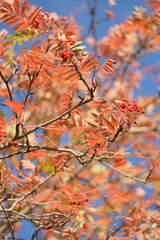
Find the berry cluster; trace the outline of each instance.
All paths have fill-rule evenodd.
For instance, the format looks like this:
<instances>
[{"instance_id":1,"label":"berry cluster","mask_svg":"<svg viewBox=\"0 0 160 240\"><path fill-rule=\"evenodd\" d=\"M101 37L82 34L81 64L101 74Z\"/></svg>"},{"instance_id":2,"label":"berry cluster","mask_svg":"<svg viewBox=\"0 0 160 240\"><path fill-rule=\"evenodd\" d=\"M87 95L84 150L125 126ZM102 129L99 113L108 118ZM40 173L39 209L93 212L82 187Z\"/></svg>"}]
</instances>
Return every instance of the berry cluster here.
<instances>
[{"instance_id":1,"label":"berry cluster","mask_svg":"<svg viewBox=\"0 0 160 240\"><path fill-rule=\"evenodd\" d=\"M145 113L145 110L143 110L143 106L139 105L138 105L136 100L133 101L133 103L128 101L128 100L127 98L123 98L121 101L123 102L119 104L120 107L122 112L126 113L131 112L138 112Z\"/></svg>"},{"instance_id":2,"label":"berry cluster","mask_svg":"<svg viewBox=\"0 0 160 240\"><path fill-rule=\"evenodd\" d=\"M60 20L66 22L67 20L67 19L63 17L62 16Z\"/></svg>"},{"instance_id":3,"label":"berry cluster","mask_svg":"<svg viewBox=\"0 0 160 240\"><path fill-rule=\"evenodd\" d=\"M62 39L59 41L65 45L67 45L71 46L75 44L75 40L73 38L69 37L68 37L64 40Z\"/></svg>"},{"instance_id":4,"label":"berry cluster","mask_svg":"<svg viewBox=\"0 0 160 240\"><path fill-rule=\"evenodd\" d=\"M36 164L35 169L35 176L39 176L39 168Z\"/></svg>"},{"instance_id":5,"label":"berry cluster","mask_svg":"<svg viewBox=\"0 0 160 240\"><path fill-rule=\"evenodd\" d=\"M3 131L3 127L1 125L0 128L0 141L2 141L2 138L6 138L7 136L7 135L6 131Z\"/></svg>"},{"instance_id":6,"label":"berry cluster","mask_svg":"<svg viewBox=\"0 0 160 240\"><path fill-rule=\"evenodd\" d=\"M38 19L44 21L45 19L45 15L48 19L50 16L51 15L47 12L44 13L46 14L40 13L39 14L37 18ZM52 18L50 19L53 21L54 21L54 17L53 20L52 19Z\"/></svg>"},{"instance_id":7,"label":"berry cluster","mask_svg":"<svg viewBox=\"0 0 160 240\"><path fill-rule=\"evenodd\" d=\"M84 197L80 194L76 193L74 193L74 197L76 197L76 199L74 200L70 200L69 204L70 203L72 205L77 205L78 206L84 204L86 201L86 203L90 201L89 200L88 198L82 198Z\"/></svg>"},{"instance_id":8,"label":"berry cluster","mask_svg":"<svg viewBox=\"0 0 160 240\"><path fill-rule=\"evenodd\" d=\"M35 24L35 28L39 28L38 27L40 23L39 20L42 21L46 20L44 19L49 19L49 17L51 21L52 21L56 20L52 17L50 15L48 12L43 13L45 14L41 13L39 13L35 22L36 26ZM62 17L59 19L64 22L68 21L67 20L66 18Z\"/></svg>"},{"instance_id":9,"label":"berry cluster","mask_svg":"<svg viewBox=\"0 0 160 240\"><path fill-rule=\"evenodd\" d=\"M12 141L11 140L10 145L13 145L16 149L18 146L17 141Z\"/></svg>"},{"instance_id":10,"label":"berry cluster","mask_svg":"<svg viewBox=\"0 0 160 240\"><path fill-rule=\"evenodd\" d=\"M60 57L64 60L62 61L67 62L67 60L74 56L74 53L69 51L66 51L64 48L64 50L60 52Z\"/></svg>"}]
</instances>

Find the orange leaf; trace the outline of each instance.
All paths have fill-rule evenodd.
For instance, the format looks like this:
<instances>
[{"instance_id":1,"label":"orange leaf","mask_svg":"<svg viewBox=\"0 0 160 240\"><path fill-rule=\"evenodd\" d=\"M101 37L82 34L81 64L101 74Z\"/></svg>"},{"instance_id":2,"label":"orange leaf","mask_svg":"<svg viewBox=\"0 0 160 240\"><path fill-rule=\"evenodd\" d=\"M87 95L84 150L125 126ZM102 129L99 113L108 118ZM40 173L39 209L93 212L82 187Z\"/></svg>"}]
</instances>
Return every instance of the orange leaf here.
<instances>
[{"instance_id":1,"label":"orange leaf","mask_svg":"<svg viewBox=\"0 0 160 240\"><path fill-rule=\"evenodd\" d=\"M113 125L111 124L112 123L107 120L107 118L106 120L103 116L102 119L108 128L112 131L116 130L115 129Z\"/></svg>"},{"instance_id":2,"label":"orange leaf","mask_svg":"<svg viewBox=\"0 0 160 240\"><path fill-rule=\"evenodd\" d=\"M154 229L154 231L160 238L160 232Z\"/></svg>"},{"instance_id":3,"label":"orange leaf","mask_svg":"<svg viewBox=\"0 0 160 240\"><path fill-rule=\"evenodd\" d=\"M31 111L32 110L40 106L38 105L33 107L32 107L25 110L25 112Z\"/></svg>"},{"instance_id":4,"label":"orange leaf","mask_svg":"<svg viewBox=\"0 0 160 240\"><path fill-rule=\"evenodd\" d=\"M19 4L18 0L14 0L14 9L16 14L19 15Z\"/></svg>"},{"instance_id":5,"label":"orange leaf","mask_svg":"<svg viewBox=\"0 0 160 240\"><path fill-rule=\"evenodd\" d=\"M9 14L11 13L8 13L4 15L0 18L1 21L5 19L9 20L7 19L10 18L11 15ZM4 22L3 24L5 24Z\"/></svg>"},{"instance_id":6,"label":"orange leaf","mask_svg":"<svg viewBox=\"0 0 160 240\"><path fill-rule=\"evenodd\" d=\"M107 59L103 65L102 68L103 69L108 72L111 73L113 73L114 67L112 64L116 64L116 61L115 61L111 59Z\"/></svg>"},{"instance_id":7,"label":"orange leaf","mask_svg":"<svg viewBox=\"0 0 160 240\"><path fill-rule=\"evenodd\" d=\"M14 28L14 32L16 32L20 30L21 30L21 31L26 29L30 27L30 25L24 22L19 24Z\"/></svg>"},{"instance_id":8,"label":"orange leaf","mask_svg":"<svg viewBox=\"0 0 160 240\"><path fill-rule=\"evenodd\" d=\"M136 153L135 151L135 156L139 158L146 158L144 155L137 151Z\"/></svg>"},{"instance_id":9,"label":"orange leaf","mask_svg":"<svg viewBox=\"0 0 160 240\"><path fill-rule=\"evenodd\" d=\"M11 27L18 23L20 23L22 20L19 18L16 19L11 22L10 22L8 26Z\"/></svg>"},{"instance_id":10,"label":"orange leaf","mask_svg":"<svg viewBox=\"0 0 160 240\"><path fill-rule=\"evenodd\" d=\"M83 230L86 234L88 232L88 228L86 223L84 223L83 226Z\"/></svg>"},{"instance_id":11,"label":"orange leaf","mask_svg":"<svg viewBox=\"0 0 160 240\"><path fill-rule=\"evenodd\" d=\"M4 101L5 104L11 108L11 110L21 115L23 111L24 106L25 105L19 102L13 101Z\"/></svg>"},{"instance_id":12,"label":"orange leaf","mask_svg":"<svg viewBox=\"0 0 160 240\"><path fill-rule=\"evenodd\" d=\"M100 113L100 114L104 114L113 112L113 110L111 109L107 109L101 112Z\"/></svg>"},{"instance_id":13,"label":"orange leaf","mask_svg":"<svg viewBox=\"0 0 160 240\"><path fill-rule=\"evenodd\" d=\"M11 41L6 43L2 46L6 48L7 47L13 44L15 42Z\"/></svg>"},{"instance_id":14,"label":"orange leaf","mask_svg":"<svg viewBox=\"0 0 160 240\"><path fill-rule=\"evenodd\" d=\"M91 131L90 134L94 137L99 139L103 138L102 137L95 133Z\"/></svg>"},{"instance_id":15,"label":"orange leaf","mask_svg":"<svg viewBox=\"0 0 160 240\"><path fill-rule=\"evenodd\" d=\"M28 3L28 1L27 1L25 2L24 2L22 7L21 12L20 14L22 18L24 18L26 9L27 9Z\"/></svg>"},{"instance_id":16,"label":"orange leaf","mask_svg":"<svg viewBox=\"0 0 160 240\"><path fill-rule=\"evenodd\" d=\"M95 58L92 58L84 62L81 68L82 71L85 72L89 72L94 70L98 68L100 65L99 61Z\"/></svg>"},{"instance_id":17,"label":"orange leaf","mask_svg":"<svg viewBox=\"0 0 160 240\"><path fill-rule=\"evenodd\" d=\"M118 122L113 114L111 114L111 120L112 124L114 127L118 127L119 123L118 125Z\"/></svg>"},{"instance_id":18,"label":"orange leaf","mask_svg":"<svg viewBox=\"0 0 160 240\"><path fill-rule=\"evenodd\" d=\"M4 104L12 108L24 108L24 104L20 102L14 101L4 101Z\"/></svg>"},{"instance_id":19,"label":"orange leaf","mask_svg":"<svg viewBox=\"0 0 160 240\"><path fill-rule=\"evenodd\" d=\"M74 73L68 76L63 80L67 81L73 81L78 80L78 76L77 73Z\"/></svg>"},{"instance_id":20,"label":"orange leaf","mask_svg":"<svg viewBox=\"0 0 160 240\"><path fill-rule=\"evenodd\" d=\"M12 16L8 18L2 23L5 24L6 24L12 21L18 17L16 16ZM10 15L9 14L9 16L10 16Z\"/></svg>"},{"instance_id":21,"label":"orange leaf","mask_svg":"<svg viewBox=\"0 0 160 240\"><path fill-rule=\"evenodd\" d=\"M13 13L13 10L10 4L9 3L5 3L3 6L2 8L1 6L0 12L8 12L8 11Z\"/></svg>"},{"instance_id":22,"label":"orange leaf","mask_svg":"<svg viewBox=\"0 0 160 240\"><path fill-rule=\"evenodd\" d=\"M40 13L43 8L44 7L40 7L38 8L32 13L30 15L27 20L28 23L32 25L37 17L39 13Z\"/></svg>"},{"instance_id":23,"label":"orange leaf","mask_svg":"<svg viewBox=\"0 0 160 240\"><path fill-rule=\"evenodd\" d=\"M13 118L14 118L16 114L14 113L8 121L8 123L10 123L11 125Z\"/></svg>"},{"instance_id":24,"label":"orange leaf","mask_svg":"<svg viewBox=\"0 0 160 240\"><path fill-rule=\"evenodd\" d=\"M3 118L0 117L0 125L3 129L4 128L6 127L6 123Z\"/></svg>"}]
</instances>

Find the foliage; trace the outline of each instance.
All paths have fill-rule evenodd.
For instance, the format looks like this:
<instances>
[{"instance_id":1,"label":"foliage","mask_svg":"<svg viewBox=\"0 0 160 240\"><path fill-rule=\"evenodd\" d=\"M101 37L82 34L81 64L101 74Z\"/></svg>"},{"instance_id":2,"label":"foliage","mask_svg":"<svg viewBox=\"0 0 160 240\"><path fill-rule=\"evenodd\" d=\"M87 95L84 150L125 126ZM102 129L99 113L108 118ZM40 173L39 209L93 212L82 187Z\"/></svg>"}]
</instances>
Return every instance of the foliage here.
<instances>
[{"instance_id":1,"label":"foliage","mask_svg":"<svg viewBox=\"0 0 160 240\"><path fill-rule=\"evenodd\" d=\"M56 14L43 13L43 7L37 8L31 4L20 0L8 1L3 0L0 4L0 19L12 32L5 29L0 32L0 105L1 109L0 124L0 220L0 234L3 239L15 239L19 231L23 228L22 219L33 223L35 231L32 235L32 239L37 239L40 234L46 239L64 239L68 240L85 239L129 239L157 239L160 235L159 194L159 183L160 179L159 168L160 155L158 146L160 126L159 93L149 96L135 95L135 89L140 89L142 80L148 74L159 84L158 66L149 65L141 68L140 59L153 52L158 52L160 48L160 0L147 0L144 7L136 7L132 14L124 22L112 27L103 39L97 40L96 25L102 21L96 19L96 11L99 1L86 1L86 6L91 20L88 32L85 36L81 36L79 26L73 16L59 18ZM115 14L107 9L103 21L114 19ZM116 5L116 1L110 0L107 4ZM90 52L85 49L90 48Z\"/></svg>"}]
</instances>

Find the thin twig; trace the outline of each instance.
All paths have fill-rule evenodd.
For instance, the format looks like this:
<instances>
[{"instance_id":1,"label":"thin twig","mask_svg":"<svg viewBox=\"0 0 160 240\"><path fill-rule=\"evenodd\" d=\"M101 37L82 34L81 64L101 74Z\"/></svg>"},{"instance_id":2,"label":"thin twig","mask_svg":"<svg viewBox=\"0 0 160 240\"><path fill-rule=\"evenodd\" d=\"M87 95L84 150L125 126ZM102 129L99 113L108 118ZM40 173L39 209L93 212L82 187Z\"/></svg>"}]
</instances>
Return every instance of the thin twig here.
<instances>
[{"instance_id":1,"label":"thin twig","mask_svg":"<svg viewBox=\"0 0 160 240\"><path fill-rule=\"evenodd\" d=\"M8 224L9 225L12 236L13 240L15 240L14 232L10 221L6 211L4 207L3 206L2 202L0 201L1 208L2 208L7 220Z\"/></svg>"}]
</instances>

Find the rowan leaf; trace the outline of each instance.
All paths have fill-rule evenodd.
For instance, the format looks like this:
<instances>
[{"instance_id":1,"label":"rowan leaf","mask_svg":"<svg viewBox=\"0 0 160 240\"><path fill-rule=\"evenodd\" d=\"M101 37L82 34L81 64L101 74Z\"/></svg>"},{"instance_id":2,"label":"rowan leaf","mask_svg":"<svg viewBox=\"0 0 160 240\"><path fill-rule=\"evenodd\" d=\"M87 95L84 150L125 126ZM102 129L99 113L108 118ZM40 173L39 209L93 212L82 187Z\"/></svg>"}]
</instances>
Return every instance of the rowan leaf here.
<instances>
[{"instance_id":1,"label":"rowan leaf","mask_svg":"<svg viewBox=\"0 0 160 240\"><path fill-rule=\"evenodd\" d=\"M18 0L14 0L14 9L16 14L19 15L19 1Z\"/></svg>"},{"instance_id":2,"label":"rowan leaf","mask_svg":"<svg viewBox=\"0 0 160 240\"><path fill-rule=\"evenodd\" d=\"M116 130L115 129L113 125L112 125L110 121L109 121L103 117L102 118L102 119L107 127L108 128L112 131Z\"/></svg>"},{"instance_id":3,"label":"rowan leaf","mask_svg":"<svg viewBox=\"0 0 160 240\"><path fill-rule=\"evenodd\" d=\"M27 9L28 5L28 1L25 1L22 6L20 15L21 15L22 18L24 18L26 9Z\"/></svg>"},{"instance_id":4,"label":"rowan leaf","mask_svg":"<svg viewBox=\"0 0 160 240\"><path fill-rule=\"evenodd\" d=\"M14 28L14 32L17 32L21 30L21 31L26 29L30 27L30 25L24 22L23 22L19 24Z\"/></svg>"},{"instance_id":5,"label":"rowan leaf","mask_svg":"<svg viewBox=\"0 0 160 240\"><path fill-rule=\"evenodd\" d=\"M22 22L21 18L18 18L14 20L7 25L10 27L11 27L18 23Z\"/></svg>"},{"instance_id":6,"label":"rowan leaf","mask_svg":"<svg viewBox=\"0 0 160 240\"><path fill-rule=\"evenodd\" d=\"M12 21L18 17L16 16L10 16L10 17L6 19L3 23L4 24L6 24Z\"/></svg>"},{"instance_id":7,"label":"rowan leaf","mask_svg":"<svg viewBox=\"0 0 160 240\"><path fill-rule=\"evenodd\" d=\"M4 128L6 127L6 123L2 117L0 117L0 125L3 129Z\"/></svg>"},{"instance_id":8,"label":"rowan leaf","mask_svg":"<svg viewBox=\"0 0 160 240\"><path fill-rule=\"evenodd\" d=\"M42 11L43 7L41 7L37 8L34 12L31 13L27 20L28 23L32 25L40 12Z\"/></svg>"},{"instance_id":9,"label":"rowan leaf","mask_svg":"<svg viewBox=\"0 0 160 240\"><path fill-rule=\"evenodd\" d=\"M2 11L3 12L4 11L8 11L12 13L13 13L13 11L12 6L8 3L6 1L0 9L0 13Z\"/></svg>"},{"instance_id":10,"label":"rowan leaf","mask_svg":"<svg viewBox=\"0 0 160 240\"><path fill-rule=\"evenodd\" d=\"M12 45L13 48L13 44L16 42L12 41L8 41L2 46L6 48L7 47L11 45Z\"/></svg>"},{"instance_id":11,"label":"rowan leaf","mask_svg":"<svg viewBox=\"0 0 160 240\"><path fill-rule=\"evenodd\" d=\"M25 105L19 102L13 101L4 101L4 104L10 107L11 110L21 115L23 111L24 106Z\"/></svg>"},{"instance_id":12,"label":"rowan leaf","mask_svg":"<svg viewBox=\"0 0 160 240\"><path fill-rule=\"evenodd\" d=\"M160 232L155 229L154 228L154 233L155 231L156 235L160 237Z\"/></svg>"},{"instance_id":13,"label":"rowan leaf","mask_svg":"<svg viewBox=\"0 0 160 240\"><path fill-rule=\"evenodd\" d=\"M113 110L111 109L107 109L99 113L101 114L105 114L113 112Z\"/></svg>"},{"instance_id":14,"label":"rowan leaf","mask_svg":"<svg viewBox=\"0 0 160 240\"><path fill-rule=\"evenodd\" d=\"M115 114L111 114L111 122L113 126L117 128L119 124L115 116L113 115Z\"/></svg>"},{"instance_id":15,"label":"rowan leaf","mask_svg":"<svg viewBox=\"0 0 160 240\"><path fill-rule=\"evenodd\" d=\"M4 101L4 104L12 108L15 107L20 108L24 108L24 104L20 102L14 101Z\"/></svg>"}]
</instances>

